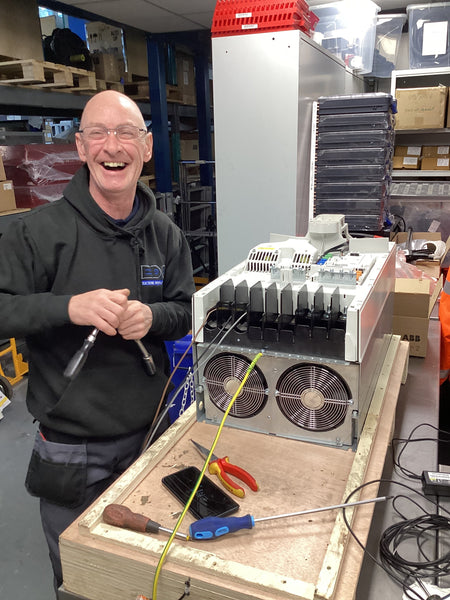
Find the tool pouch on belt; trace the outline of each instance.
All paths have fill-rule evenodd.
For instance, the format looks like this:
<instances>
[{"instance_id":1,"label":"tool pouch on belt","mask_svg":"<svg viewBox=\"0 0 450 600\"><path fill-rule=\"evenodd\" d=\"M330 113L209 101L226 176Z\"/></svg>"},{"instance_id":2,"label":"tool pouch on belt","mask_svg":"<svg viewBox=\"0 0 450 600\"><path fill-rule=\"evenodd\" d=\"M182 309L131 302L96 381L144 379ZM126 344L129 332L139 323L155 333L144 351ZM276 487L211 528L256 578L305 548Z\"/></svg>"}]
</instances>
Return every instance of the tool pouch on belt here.
<instances>
[{"instance_id":1,"label":"tool pouch on belt","mask_svg":"<svg viewBox=\"0 0 450 600\"><path fill-rule=\"evenodd\" d=\"M39 497L56 504L70 508L76 507L82 504L86 495L87 461L86 444L68 444L51 442L43 439L38 430L36 436L25 482L26 489L31 495Z\"/></svg>"}]
</instances>

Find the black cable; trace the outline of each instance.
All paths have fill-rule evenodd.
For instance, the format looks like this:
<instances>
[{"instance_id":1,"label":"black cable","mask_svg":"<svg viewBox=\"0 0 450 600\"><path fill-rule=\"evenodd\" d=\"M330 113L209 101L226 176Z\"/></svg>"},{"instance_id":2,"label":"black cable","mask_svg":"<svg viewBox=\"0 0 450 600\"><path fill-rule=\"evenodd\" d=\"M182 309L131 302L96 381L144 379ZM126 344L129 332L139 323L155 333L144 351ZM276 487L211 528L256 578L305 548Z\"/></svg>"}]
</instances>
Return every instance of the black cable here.
<instances>
[{"instance_id":1,"label":"black cable","mask_svg":"<svg viewBox=\"0 0 450 600\"><path fill-rule=\"evenodd\" d=\"M449 572L450 566L450 552L434 560L429 560L423 548L424 544L428 541L425 535L434 532L450 532L450 512L440 507L448 516L441 516L437 513L439 504L415 489L403 483L388 479L380 479L367 482L354 489L348 496L344 503L349 502L354 495L362 489L370 485L384 483L398 485L412 492L435 507L435 514L430 514L417 502L408 496L400 495L393 498L393 507L398 516L402 519L399 523L387 528L380 538L380 561L371 553L357 537L348 520L345 506L343 510L343 519L350 533L356 542L364 552L372 561L386 572L391 579L401 586L406 597L412 600L423 600L423 596L418 594L411 586L415 583L426 592L422 579L426 577L438 577ZM423 557L424 561L409 561L403 558L399 551L400 544L407 539L415 538L419 551L419 555ZM401 499L410 501L423 512L422 516L407 520L395 504ZM390 547L393 542L394 548Z\"/></svg>"},{"instance_id":2,"label":"black cable","mask_svg":"<svg viewBox=\"0 0 450 600\"><path fill-rule=\"evenodd\" d=\"M230 316L211 342L207 346L204 351L193 364L193 369L192 374L194 374L198 369L200 361L211 348L214 350L221 345L226 337L243 318L247 313L243 313L229 328L227 328L233 316ZM148 449L161 423L167 414L175 399L185 384L186 376L180 384L176 391L173 395L171 400L159 413L158 418L152 425L146 437L141 450L141 453ZM214 342L224 330L226 332L221 338L218 343L213 346ZM179 362L183 359L189 348L188 348L183 355ZM198 334L205 325L207 323L204 323L197 333ZM191 343L192 346L194 340ZM171 374L173 375L175 371Z\"/></svg>"},{"instance_id":3,"label":"black cable","mask_svg":"<svg viewBox=\"0 0 450 600\"><path fill-rule=\"evenodd\" d=\"M441 442L445 443L449 443L450 439L446 439L439 436L439 434L443 434L450 435L450 432L446 431L428 423L421 423L412 429L412 430L407 438L392 438L392 447L393 463L396 470L403 474L407 478L419 480L421 479L421 474L415 473L402 465L400 460L410 443L423 442L430 442L437 443ZM413 438L414 433L421 427L429 427L438 432L438 437L434 438L429 438L425 437L421 438ZM404 444L398 452L397 457L396 454L399 444Z\"/></svg>"},{"instance_id":4,"label":"black cable","mask_svg":"<svg viewBox=\"0 0 450 600\"><path fill-rule=\"evenodd\" d=\"M180 596L179 600L183 600L185 598L190 595L190 578L188 578L185 582L185 590L181 597Z\"/></svg>"}]
</instances>

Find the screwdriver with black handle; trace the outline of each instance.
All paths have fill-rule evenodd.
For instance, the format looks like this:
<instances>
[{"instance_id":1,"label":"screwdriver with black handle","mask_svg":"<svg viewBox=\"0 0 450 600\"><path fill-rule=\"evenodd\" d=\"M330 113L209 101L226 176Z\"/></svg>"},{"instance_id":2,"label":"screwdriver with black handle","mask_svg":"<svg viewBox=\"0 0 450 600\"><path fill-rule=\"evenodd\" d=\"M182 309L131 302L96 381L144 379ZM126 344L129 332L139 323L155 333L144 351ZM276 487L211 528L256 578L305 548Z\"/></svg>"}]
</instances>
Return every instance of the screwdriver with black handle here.
<instances>
[{"instance_id":1,"label":"screwdriver with black handle","mask_svg":"<svg viewBox=\"0 0 450 600\"><path fill-rule=\"evenodd\" d=\"M93 346L99 332L99 328L94 328L84 341L82 346L74 355L69 362L64 371L64 376L69 379L73 380L78 375L85 363L89 352ZM153 358L144 345L141 340L134 340L142 354L144 365L149 375L153 376L157 372Z\"/></svg>"},{"instance_id":2,"label":"screwdriver with black handle","mask_svg":"<svg viewBox=\"0 0 450 600\"><path fill-rule=\"evenodd\" d=\"M393 497L389 497L379 497L371 499L306 510L292 513L256 518L249 514L239 517L208 517L199 520L191 524L189 530L189 538L196 540L209 540L218 538L227 534L231 533L244 529L252 529L257 522L290 517L308 514L340 508L348 508L357 505L384 501Z\"/></svg>"},{"instance_id":3,"label":"screwdriver with black handle","mask_svg":"<svg viewBox=\"0 0 450 600\"><path fill-rule=\"evenodd\" d=\"M105 523L118 527L132 530L137 532L148 533L157 533L161 531L172 534L173 530L163 527L158 523L141 514L133 512L126 506L115 504L110 504L103 510L103 519ZM179 532L175 535L187 541L188 536Z\"/></svg>"}]
</instances>

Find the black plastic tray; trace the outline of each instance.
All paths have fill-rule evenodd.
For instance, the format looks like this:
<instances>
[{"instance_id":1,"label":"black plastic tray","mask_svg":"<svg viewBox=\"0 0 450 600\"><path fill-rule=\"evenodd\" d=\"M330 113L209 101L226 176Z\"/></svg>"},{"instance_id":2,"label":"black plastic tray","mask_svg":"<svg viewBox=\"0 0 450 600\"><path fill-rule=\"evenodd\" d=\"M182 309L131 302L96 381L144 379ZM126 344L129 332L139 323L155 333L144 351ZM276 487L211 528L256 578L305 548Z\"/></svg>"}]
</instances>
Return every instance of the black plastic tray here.
<instances>
[{"instance_id":1,"label":"black plastic tray","mask_svg":"<svg viewBox=\"0 0 450 600\"><path fill-rule=\"evenodd\" d=\"M378 130L372 129L360 129L362 130L332 131L319 131L317 137L317 148L366 148L386 146L394 146L394 129L382 129Z\"/></svg>"},{"instance_id":2,"label":"black plastic tray","mask_svg":"<svg viewBox=\"0 0 450 600\"><path fill-rule=\"evenodd\" d=\"M389 175L389 170L385 164L379 165L364 165L347 164L343 165L318 165L316 169L315 180L319 182L339 183L345 181L373 182L380 181Z\"/></svg>"},{"instance_id":3,"label":"black plastic tray","mask_svg":"<svg viewBox=\"0 0 450 600\"><path fill-rule=\"evenodd\" d=\"M319 115L341 113L378 112L385 112L392 111L393 113L397 112L396 107L396 103L391 94L379 92L378 93L358 94L342 96L319 97L318 104Z\"/></svg>"},{"instance_id":4,"label":"black plastic tray","mask_svg":"<svg viewBox=\"0 0 450 600\"><path fill-rule=\"evenodd\" d=\"M394 127L394 117L388 113L378 113L374 112L370 113L364 112L359 113L337 114L327 114L319 116L318 125L318 132L331 131L362 130L392 130Z\"/></svg>"},{"instance_id":5,"label":"black plastic tray","mask_svg":"<svg viewBox=\"0 0 450 600\"><path fill-rule=\"evenodd\" d=\"M364 182L351 182L339 183L317 182L315 186L315 196L316 200L323 199L338 199L345 198L349 199L366 198L364 199L374 198L385 199L389 192L390 181L388 178L384 181Z\"/></svg>"},{"instance_id":6,"label":"black plastic tray","mask_svg":"<svg viewBox=\"0 0 450 600\"><path fill-rule=\"evenodd\" d=\"M392 157L393 151L393 146L387 146L383 147L361 148L318 148L316 152L316 163L318 166L325 165L340 165L344 164L349 165L353 164L362 165L386 165Z\"/></svg>"},{"instance_id":7,"label":"black plastic tray","mask_svg":"<svg viewBox=\"0 0 450 600\"><path fill-rule=\"evenodd\" d=\"M315 205L317 211L328 211L338 213L359 214L376 215L380 215L386 204L384 200L380 199L342 199L336 200L329 199L323 200L316 200Z\"/></svg>"}]
</instances>

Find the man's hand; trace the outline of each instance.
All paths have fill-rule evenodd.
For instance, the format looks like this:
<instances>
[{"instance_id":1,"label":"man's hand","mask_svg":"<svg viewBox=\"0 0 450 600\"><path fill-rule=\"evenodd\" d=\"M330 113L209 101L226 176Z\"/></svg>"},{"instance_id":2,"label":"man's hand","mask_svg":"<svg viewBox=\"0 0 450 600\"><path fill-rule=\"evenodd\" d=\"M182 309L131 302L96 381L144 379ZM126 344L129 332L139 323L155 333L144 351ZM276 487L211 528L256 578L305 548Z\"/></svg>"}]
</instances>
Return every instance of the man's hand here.
<instances>
[{"instance_id":1,"label":"man's hand","mask_svg":"<svg viewBox=\"0 0 450 600\"><path fill-rule=\"evenodd\" d=\"M151 328L153 320L153 314L149 306L136 300L128 301L126 310L121 317L119 326L118 327L118 332L124 339L131 340L137 340L143 338Z\"/></svg>"},{"instance_id":2,"label":"man's hand","mask_svg":"<svg viewBox=\"0 0 450 600\"><path fill-rule=\"evenodd\" d=\"M95 327L106 334L112 336L116 334L122 319L127 310L128 302L128 297L131 292L127 289L115 290L100 289L73 296L70 300L68 307L69 317L74 324L81 325L87 325Z\"/></svg>"}]
</instances>

